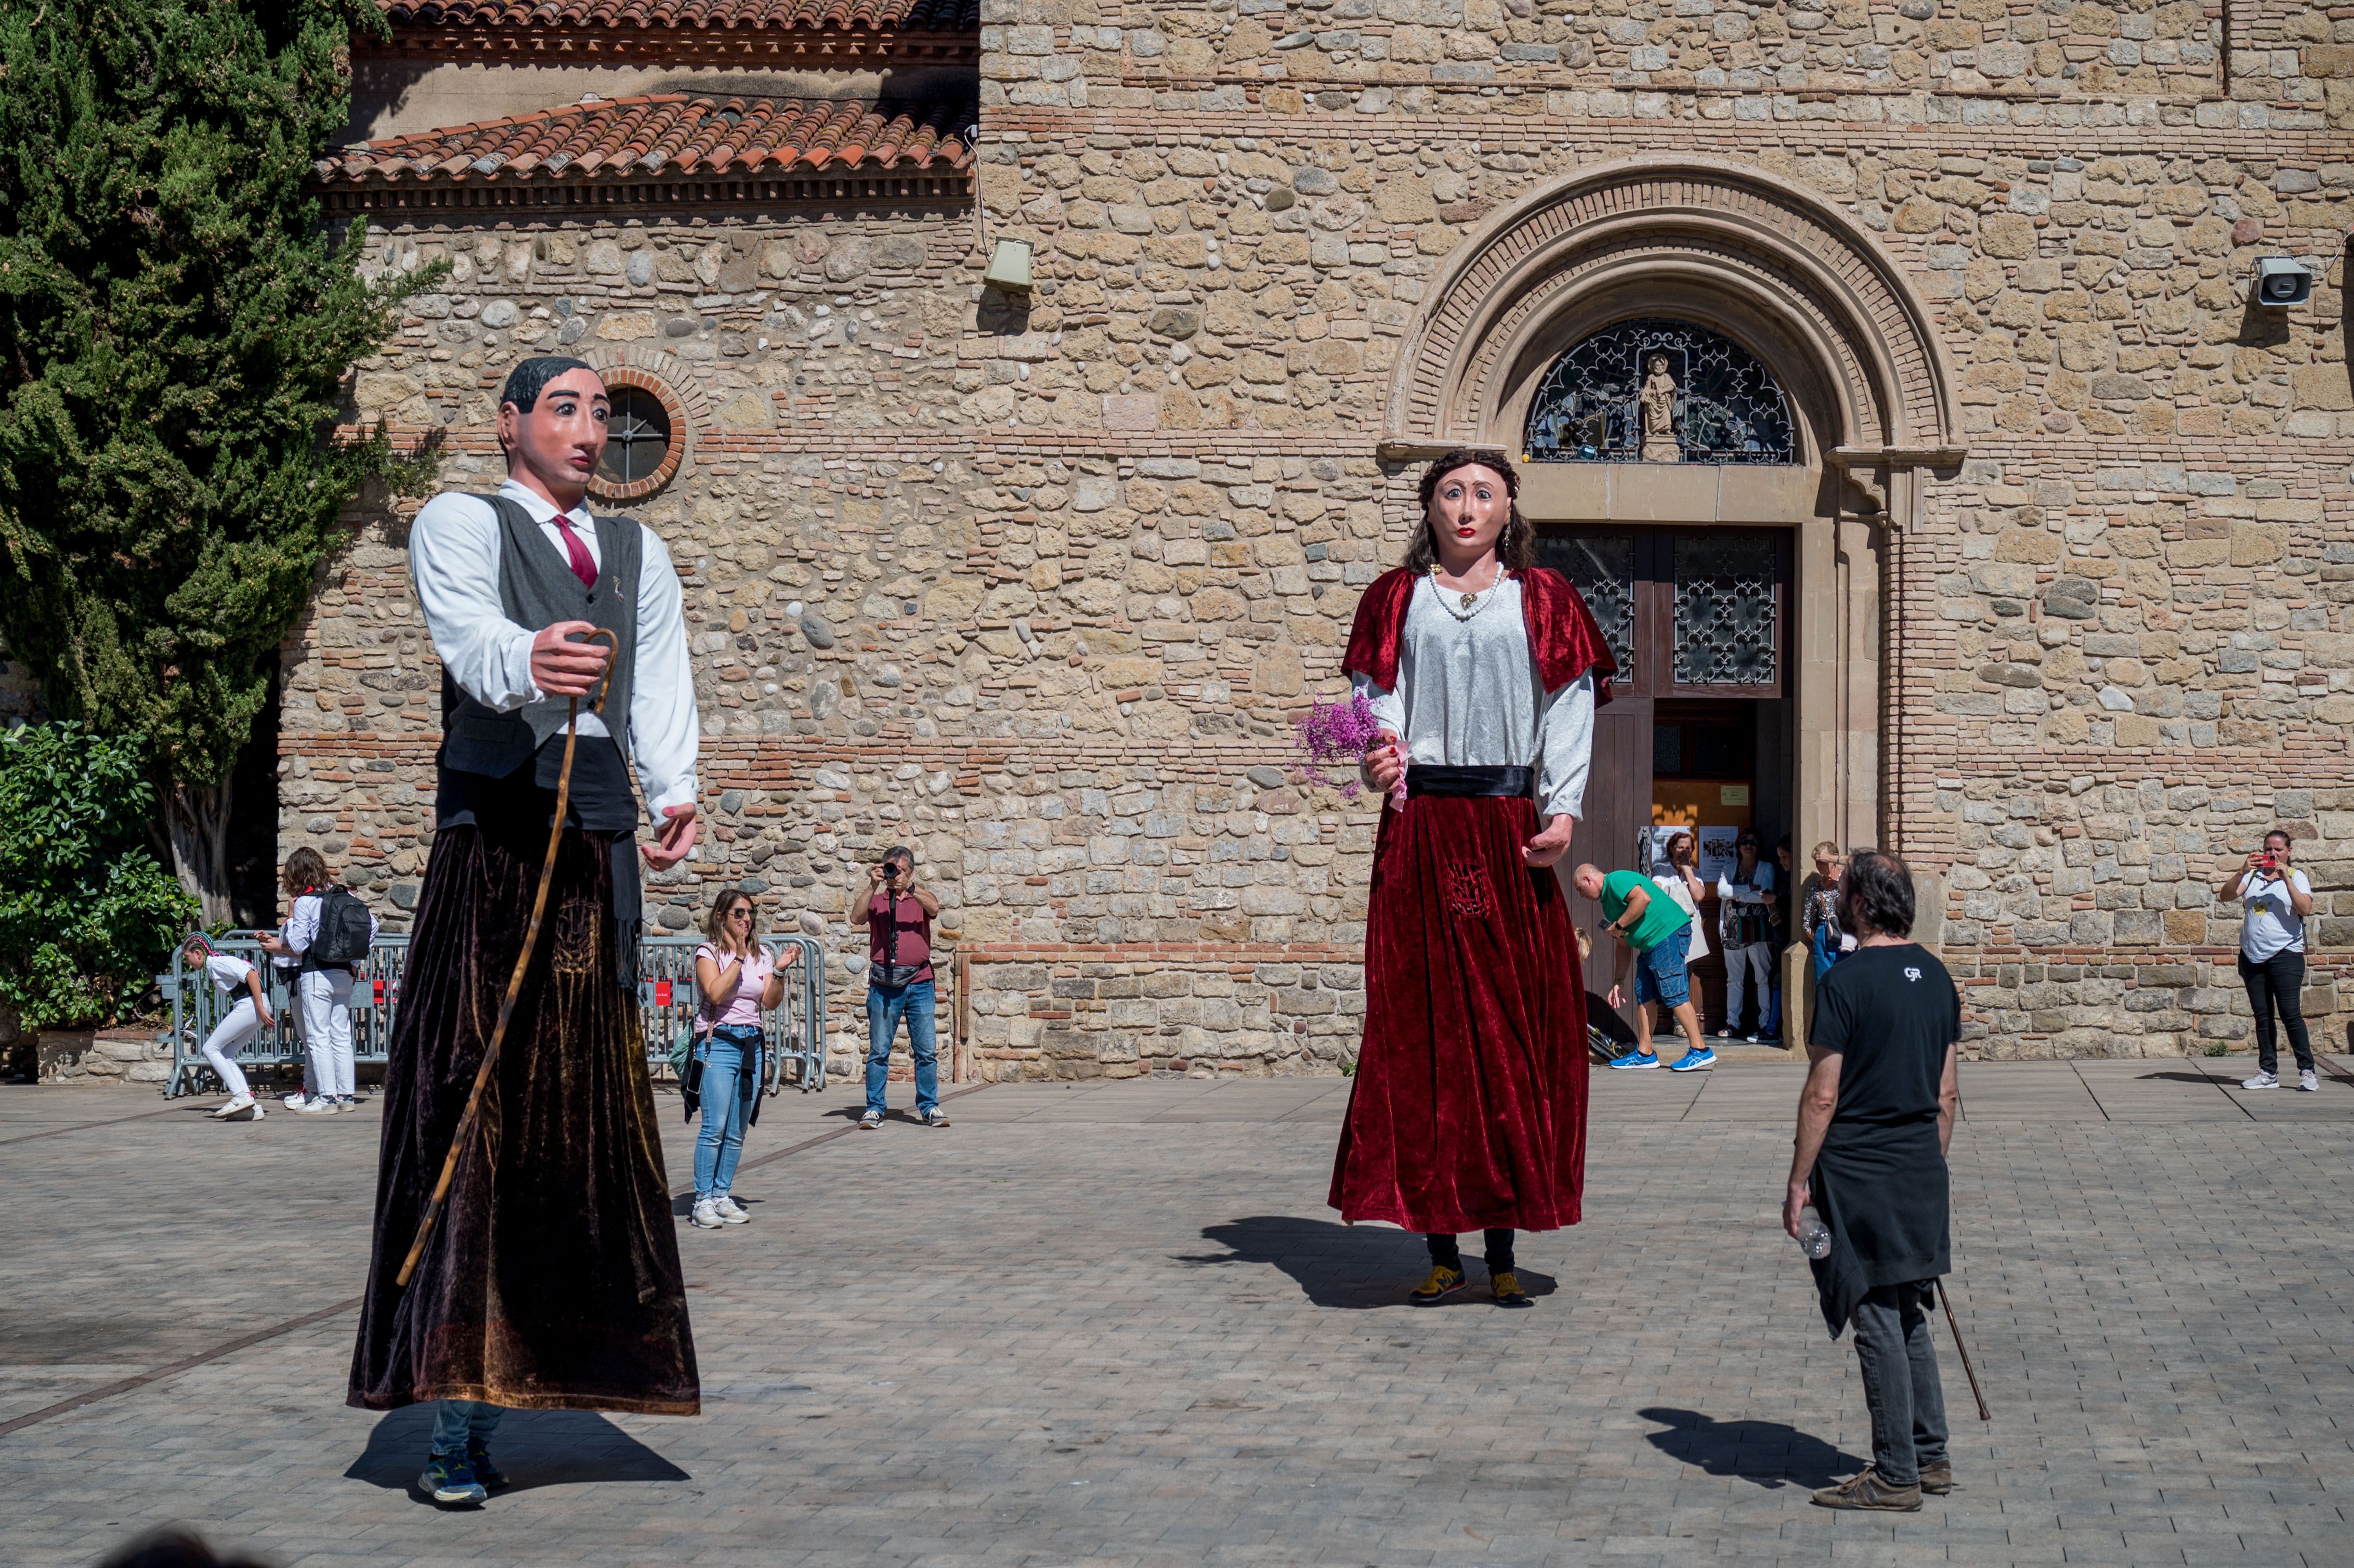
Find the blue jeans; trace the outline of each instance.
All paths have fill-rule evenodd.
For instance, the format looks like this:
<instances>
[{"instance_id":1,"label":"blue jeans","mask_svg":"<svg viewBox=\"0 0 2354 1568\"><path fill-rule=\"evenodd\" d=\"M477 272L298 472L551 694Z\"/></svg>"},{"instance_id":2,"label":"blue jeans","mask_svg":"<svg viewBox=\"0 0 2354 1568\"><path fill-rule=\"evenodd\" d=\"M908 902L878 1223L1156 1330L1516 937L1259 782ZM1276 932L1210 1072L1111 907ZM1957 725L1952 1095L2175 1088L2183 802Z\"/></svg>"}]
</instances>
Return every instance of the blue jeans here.
<instances>
[{"instance_id":1,"label":"blue jeans","mask_svg":"<svg viewBox=\"0 0 2354 1568\"><path fill-rule=\"evenodd\" d=\"M452 1399L434 1402L435 1416L429 1454L443 1457L464 1457L472 1444L486 1445L497 1428L504 1413L503 1408L488 1403Z\"/></svg>"},{"instance_id":2,"label":"blue jeans","mask_svg":"<svg viewBox=\"0 0 2354 1568\"><path fill-rule=\"evenodd\" d=\"M728 1194L739 1159L753 1097L758 1093L762 1036L758 1028L726 1024L714 1029L697 1050L704 1064L700 1090L701 1118L695 1156L695 1185L697 1200Z\"/></svg>"},{"instance_id":3,"label":"blue jeans","mask_svg":"<svg viewBox=\"0 0 2354 1568\"><path fill-rule=\"evenodd\" d=\"M936 1108L938 1103L935 1033L935 982L926 979L895 989L870 983L866 1005L871 1037L865 1073L866 1107L878 1113L885 1108L889 1055L901 1022L905 1018L915 1069L917 1107L918 1114Z\"/></svg>"},{"instance_id":4,"label":"blue jeans","mask_svg":"<svg viewBox=\"0 0 2354 1568\"><path fill-rule=\"evenodd\" d=\"M1842 955L1831 926L1827 923L1818 927L1811 940L1812 966L1812 976L1818 982L1828 970Z\"/></svg>"},{"instance_id":5,"label":"blue jeans","mask_svg":"<svg viewBox=\"0 0 2354 1568\"><path fill-rule=\"evenodd\" d=\"M1635 999L1638 1006L1645 1001L1659 1003L1670 1011L1690 1000L1686 961L1692 927L1689 922L1649 949L1638 952L1635 964Z\"/></svg>"}]
</instances>

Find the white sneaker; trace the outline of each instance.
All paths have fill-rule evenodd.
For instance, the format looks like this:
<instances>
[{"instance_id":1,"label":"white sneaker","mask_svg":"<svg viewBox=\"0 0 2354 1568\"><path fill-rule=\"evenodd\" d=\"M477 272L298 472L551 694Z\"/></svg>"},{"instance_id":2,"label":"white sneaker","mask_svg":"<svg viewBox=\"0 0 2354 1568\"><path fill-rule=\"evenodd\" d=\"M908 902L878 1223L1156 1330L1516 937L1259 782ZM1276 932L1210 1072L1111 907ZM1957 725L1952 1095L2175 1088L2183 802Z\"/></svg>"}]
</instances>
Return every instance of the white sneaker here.
<instances>
[{"instance_id":1,"label":"white sneaker","mask_svg":"<svg viewBox=\"0 0 2354 1568\"><path fill-rule=\"evenodd\" d=\"M212 1113L211 1117L216 1119L226 1119L249 1109L257 1108L254 1097L249 1093L233 1097Z\"/></svg>"},{"instance_id":2,"label":"white sneaker","mask_svg":"<svg viewBox=\"0 0 2354 1568\"><path fill-rule=\"evenodd\" d=\"M332 1115L336 1113L338 1107L334 1099L323 1097L295 1102L292 1107L296 1112L306 1114Z\"/></svg>"},{"instance_id":3,"label":"white sneaker","mask_svg":"<svg viewBox=\"0 0 2354 1568\"><path fill-rule=\"evenodd\" d=\"M709 1199L701 1199L695 1203L690 1221L696 1228L712 1229L721 1228L725 1222L720 1218L714 1202Z\"/></svg>"},{"instance_id":4,"label":"white sneaker","mask_svg":"<svg viewBox=\"0 0 2354 1568\"><path fill-rule=\"evenodd\" d=\"M722 1194L713 1200L712 1206L722 1223L732 1224L748 1224L750 1217L749 1213L734 1202L731 1195Z\"/></svg>"},{"instance_id":5,"label":"white sneaker","mask_svg":"<svg viewBox=\"0 0 2354 1568\"><path fill-rule=\"evenodd\" d=\"M864 1129L875 1129L882 1128L885 1121L885 1112L870 1108L863 1114L858 1123L859 1127Z\"/></svg>"},{"instance_id":6,"label":"white sneaker","mask_svg":"<svg viewBox=\"0 0 2354 1568\"><path fill-rule=\"evenodd\" d=\"M2241 1087L2250 1090L2270 1089L2278 1087L2278 1078L2274 1073L2260 1070L2253 1075L2243 1081Z\"/></svg>"},{"instance_id":7,"label":"white sneaker","mask_svg":"<svg viewBox=\"0 0 2354 1568\"><path fill-rule=\"evenodd\" d=\"M1729 1041L1734 1037L1734 1031L1729 1026L1715 1032L1714 1038Z\"/></svg>"},{"instance_id":8,"label":"white sneaker","mask_svg":"<svg viewBox=\"0 0 2354 1568\"><path fill-rule=\"evenodd\" d=\"M283 1097L281 1102L285 1108L292 1110L300 1108L305 1104L306 1096L299 1091Z\"/></svg>"},{"instance_id":9,"label":"white sneaker","mask_svg":"<svg viewBox=\"0 0 2354 1568\"><path fill-rule=\"evenodd\" d=\"M2310 1068L2300 1072L2298 1087L2302 1092L2318 1093L2317 1073Z\"/></svg>"}]
</instances>

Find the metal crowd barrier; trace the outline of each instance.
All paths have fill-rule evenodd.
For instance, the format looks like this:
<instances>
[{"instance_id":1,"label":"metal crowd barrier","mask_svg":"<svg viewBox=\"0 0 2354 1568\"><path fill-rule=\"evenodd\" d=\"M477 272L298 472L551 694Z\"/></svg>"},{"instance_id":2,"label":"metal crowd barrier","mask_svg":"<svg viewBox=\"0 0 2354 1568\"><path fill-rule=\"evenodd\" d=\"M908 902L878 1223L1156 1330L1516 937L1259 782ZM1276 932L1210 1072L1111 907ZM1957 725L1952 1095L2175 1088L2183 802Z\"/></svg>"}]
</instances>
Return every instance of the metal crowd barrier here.
<instances>
[{"instance_id":1,"label":"metal crowd barrier","mask_svg":"<svg viewBox=\"0 0 2354 1568\"><path fill-rule=\"evenodd\" d=\"M808 1093L823 1086L824 953L817 939L796 932L764 936L787 983L779 1006L762 1011L762 1026L769 1042L763 1087L773 1096L789 1084ZM640 950L640 1001L650 1068L659 1081L669 1078L669 1048L678 1031L689 1024L695 1004L693 954L702 938L684 935L643 938ZM244 991L227 997L175 953L172 969L155 978L171 1012L172 1068L164 1091L168 1097L196 1092L200 1082L221 1087L200 1051L203 1042ZM376 939L351 993L355 1062L385 1063L410 943L407 934L384 934ZM275 1022L246 1041L235 1058L247 1070L283 1065L300 1069L305 1059L293 993L294 969L279 967L251 937L215 938L216 950L244 959L260 968ZM798 949L799 962L786 963L787 949Z\"/></svg>"}]
</instances>

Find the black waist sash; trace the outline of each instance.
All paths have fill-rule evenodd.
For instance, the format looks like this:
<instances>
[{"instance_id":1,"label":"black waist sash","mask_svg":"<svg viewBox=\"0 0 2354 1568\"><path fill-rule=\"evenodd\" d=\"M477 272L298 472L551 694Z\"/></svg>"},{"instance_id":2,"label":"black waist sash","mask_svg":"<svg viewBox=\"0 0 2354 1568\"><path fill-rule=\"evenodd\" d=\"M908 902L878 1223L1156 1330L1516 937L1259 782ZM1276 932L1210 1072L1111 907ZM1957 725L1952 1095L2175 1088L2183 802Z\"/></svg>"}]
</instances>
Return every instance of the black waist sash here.
<instances>
[{"instance_id":1,"label":"black waist sash","mask_svg":"<svg viewBox=\"0 0 2354 1568\"><path fill-rule=\"evenodd\" d=\"M1533 795L1536 778L1535 769L1526 767L1466 767L1410 763L1405 773L1408 797L1429 796L1464 798L1525 798Z\"/></svg>"}]
</instances>

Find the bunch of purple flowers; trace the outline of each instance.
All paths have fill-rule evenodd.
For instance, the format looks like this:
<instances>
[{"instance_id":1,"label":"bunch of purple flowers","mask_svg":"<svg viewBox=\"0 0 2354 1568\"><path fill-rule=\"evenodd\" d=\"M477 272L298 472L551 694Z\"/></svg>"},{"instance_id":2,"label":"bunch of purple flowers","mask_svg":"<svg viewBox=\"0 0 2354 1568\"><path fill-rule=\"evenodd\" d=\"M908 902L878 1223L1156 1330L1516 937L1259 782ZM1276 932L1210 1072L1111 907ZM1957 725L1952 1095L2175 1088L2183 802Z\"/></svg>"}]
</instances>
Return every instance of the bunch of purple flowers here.
<instances>
[{"instance_id":1,"label":"bunch of purple flowers","mask_svg":"<svg viewBox=\"0 0 2354 1568\"><path fill-rule=\"evenodd\" d=\"M1295 722L1295 742L1308 764L1318 768L1340 764L1361 765L1370 750L1379 743L1382 728L1364 694L1357 691L1345 702L1315 704ZM1391 796L1395 810L1404 810L1406 801L1403 774ZM1354 800L1361 790L1360 783L1352 778L1342 786L1344 798Z\"/></svg>"}]
</instances>

